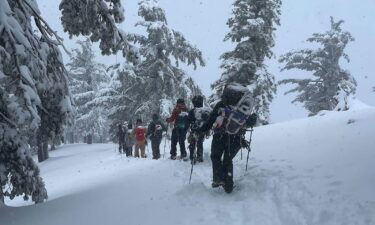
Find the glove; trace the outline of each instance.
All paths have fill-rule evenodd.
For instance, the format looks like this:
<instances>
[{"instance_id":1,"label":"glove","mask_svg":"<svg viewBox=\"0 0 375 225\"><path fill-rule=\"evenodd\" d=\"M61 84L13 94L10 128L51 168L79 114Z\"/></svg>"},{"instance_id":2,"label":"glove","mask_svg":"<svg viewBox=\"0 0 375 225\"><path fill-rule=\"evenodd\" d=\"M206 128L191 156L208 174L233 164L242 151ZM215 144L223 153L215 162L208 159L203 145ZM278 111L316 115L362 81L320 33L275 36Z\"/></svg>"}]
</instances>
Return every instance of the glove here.
<instances>
[{"instance_id":1,"label":"glove","mask_svg":"<svg viewBox=\"0 0 375 225\"><path fill-rule=\"evenodd\" d=\"M241 147L244 148L248 148L249 147L249 143L246 139L242 138L241 139Z\"/></svg>"},{"instance_id":2,"label":"glove","mask_svg":"<svg viewBox=\"0 0 375 225\"><path fill-rule=\"evenodd\" d=\"M253 114L248 117L250 118L248 118L246 123L248 127L254 127L256 124L257 120L257 116L254 112Z\"/></svg>"}]
</instances>

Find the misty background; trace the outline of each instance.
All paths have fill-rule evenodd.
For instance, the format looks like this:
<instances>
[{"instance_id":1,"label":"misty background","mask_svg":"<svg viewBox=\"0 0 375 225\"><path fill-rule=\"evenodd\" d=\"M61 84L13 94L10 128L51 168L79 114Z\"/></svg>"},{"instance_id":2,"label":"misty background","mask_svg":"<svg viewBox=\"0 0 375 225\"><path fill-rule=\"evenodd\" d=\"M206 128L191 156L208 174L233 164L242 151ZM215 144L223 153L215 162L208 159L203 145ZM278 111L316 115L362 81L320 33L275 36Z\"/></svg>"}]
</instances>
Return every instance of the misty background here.
<instances>
[{"instance_id":1,"label":"misty background","mask_svg":"<svg viewBox=\"0 0 375 225\"><path fill-rule=\"evenodd\" d=\"M375 61L372 56L375 52L375 27L373 23L375 19L375 0L297 0L285 0L282 5L281 26L277 28L274 51L275 55L272 59L267 61L269 71L275 75L277 81L290 77L299 78L309 76L309 74L301 71L292 71L280 72L281 65L277 60L279 56L293 49L298 49L312 46L304 41L316 32L323 32L329 29L331 15L337 20L344 19L343 29L350 32L356 40L349 44L346 50L351 60L350 63L342 62L342 67L349 70L358 83L356 97L368 105L375 105L375 92L371 91L375 83L375 78L373 71ZM182 66L201 88L206 96L211 94L210 84L219 78L221 73L219 56L224 52L232 49L234 45L229 42L223 42L224 36L229 30L226 23L231 14L233 0L159 0L160 6L165 10L168 22L171 27L182 32L189 41L197 46L202 52L207 65L194 70L190 67ZM284 85L278 87L277 94L271 106L271 122L279 122L308 116L304 108L298 104L292 104L293 94L284 96L284 92L290 88ZM60 20L59 1L43 0L37 0L42 14L51 27L57 31L60 36L64 38L64 44L69 49L77 48L76 40L83 40L82 36L71 39L64 33ZM138 0L123 0L126 19L120 26L123 31L142 33L134 24L140 19L137 14ZM124 62L122 55L112 56L101 56L97 43L93 45L97 53L97 61L108 65ZM69 59L68 55L64 53L64 62L68 63Z\"/></svg>"}]
</instances>

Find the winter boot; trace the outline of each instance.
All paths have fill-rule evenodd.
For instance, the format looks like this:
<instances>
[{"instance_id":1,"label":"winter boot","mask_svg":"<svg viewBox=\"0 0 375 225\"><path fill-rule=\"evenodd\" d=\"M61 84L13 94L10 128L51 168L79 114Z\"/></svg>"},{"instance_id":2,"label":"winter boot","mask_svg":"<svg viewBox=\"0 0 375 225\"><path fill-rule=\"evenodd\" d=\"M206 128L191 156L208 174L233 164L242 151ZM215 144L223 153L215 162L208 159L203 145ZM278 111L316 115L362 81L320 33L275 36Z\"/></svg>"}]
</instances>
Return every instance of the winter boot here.
<instances>
[{"instance_id":1,"label":"winter boot","mask_svg":"<svg viewBox=\"0 0 375 225\"><path fill-rule=\"evenodd\" d=\"M221 186L224 186L226 184L224 182L220 181L216 182L218 181L213 181L212 184L212 188L217 188Z\"/></svg>"},{"instance_id":2,"label":"winter boot","mask_svg":"<svg viewBox=\"0 0 375 225\"><path fill-rule=\"evenodd\" d=\"M229 194L230 193L233 191L234 185L233 178L231 173L228 173L228 177L226 178L225 183L223 187L224 187L225 192Z\"/></svg>"}]
</instances>

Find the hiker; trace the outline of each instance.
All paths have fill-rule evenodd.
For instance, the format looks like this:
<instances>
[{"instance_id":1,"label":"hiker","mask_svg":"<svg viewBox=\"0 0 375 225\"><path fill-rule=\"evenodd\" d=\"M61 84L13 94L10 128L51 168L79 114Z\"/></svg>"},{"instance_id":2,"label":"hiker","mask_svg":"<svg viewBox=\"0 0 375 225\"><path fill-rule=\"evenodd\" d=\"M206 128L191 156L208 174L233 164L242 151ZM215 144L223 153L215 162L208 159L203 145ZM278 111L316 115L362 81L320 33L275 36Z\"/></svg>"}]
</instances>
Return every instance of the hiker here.
<instances>
[{"instance_id":1,"label":"hiker","mask_svg":"<svg viewBox=\"0 0 375 225\"><path fill-rule=\"evenodd\" d=\"M132 155L132 150L134 143L134 139L131 134L132 130L132 124L129 124L126 122L125 121L123 126L124 128L124 133L125 139L124 137L125 143L124 151L125 151L127 157L133 156Z\"/></svg>"},{"instance_id":2,"label":"hiker","mask_svg":"<svg viewBox=\"0 0 375 225\"><path fill-rule=\"evenodd\" d=\"M245 147L248 143L245 139L246 127L252 127L256 124L257 116L251 112L254 106L254 101L250 92L247 88L236 83L225 86L221 99L215 106L208 119L199 130L201 132L207 132L213 127L214 134L213 136L211 148L211 157L213 169L213 178L212 187L214 188L222 186L227 193L231 193L233 189L233 159L241 147Z\"/></svg>"},{"instance_id":3,"label":"hiker","mask_svg":"<svg viewBox=\"0 0 375 225\"><path fill-rule=\"evenodd\" d=\"M147 131L148 131L147 136L151 141L153 159L159 159L160 157L160 143L161 145L163 131L166 131L166 127L165 126L160 120L158 114L153 114L152 116L152 120L149 125Z\"/></svg>"},{"instance_id":4,"label":"hiker","mask_svg":"<svg viewBox=\"0 0 375 225\"><path fill-rule=\"evenodd\" d=\"M121 155L124 151L125 153L125 134L123 129L122 124L118 124L118 130L117 134L119 147L119 152Z\"/></svg>"},{"instance_id":5,"label":"hiker","mask_svg":"<svg viewBox=\"0 0 375 225\"><path fill-rule=\"evenodd\" d=\"M132 135L135 139L135 150L134 157L138 157L141 156L142 158L146 158L145 152L146 142L146 136L147 130L146 128L142 126L142 121L141 119L137 119L135 127L132 132L133 135ZM139 150L142 153L140 154L139 155Z\"/></svg>"},{"instance_id":6,"label":"hiker","mask_svg":"<svg viewBox=\"0 0 375 225\"><path fill-rule=\"evenodd\" d=\"M171 155L170 159L175 160L176 160L177 150L177 143L179 143L180 149L180 154L181 152L180 158L186 161L188 160L185 145L186 134L188 129L188 121L187 119L188 115L187 110L188 110L183 99L178 99L175 108L174 108L170 117L166 119L167 124L168 123L174 123L174 127L172 131L171 142L171 149L170 153Z\"/></svg>"},{"instance_id":7,"label":"hiker","mask_svg":"<svg viewBox=\"0 0 375 225\"><path fill-rule=\"evenodd\" d=\"M204 123L208 119L211 109L203 106L203 96L199 95L193 97L192 101L194 108L189 111L188 120L190 128L190 133L188 139L189 146L188 147L190 151L190 160L194 163L199 162L203 162L203 144L204 140L208 133L200 132L198 130Z\"/></svg>"}]
</instances>

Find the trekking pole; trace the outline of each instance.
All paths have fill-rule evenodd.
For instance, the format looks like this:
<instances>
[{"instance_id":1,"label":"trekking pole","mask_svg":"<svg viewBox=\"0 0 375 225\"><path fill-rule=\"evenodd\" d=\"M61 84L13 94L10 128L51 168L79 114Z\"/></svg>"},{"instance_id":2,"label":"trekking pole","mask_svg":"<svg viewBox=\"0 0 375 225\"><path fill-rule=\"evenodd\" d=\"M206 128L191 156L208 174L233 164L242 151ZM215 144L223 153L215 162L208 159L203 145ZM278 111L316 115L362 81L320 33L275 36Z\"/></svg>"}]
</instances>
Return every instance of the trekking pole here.
<instances>
[{"instance_id":1,"label":"trekking pole","mask_svg":"<svg viewBox=\"0 0 375 225\"><path fill-rule=\"evenodd\" d=\"M249 144L247 148L248 148L248 152L247 157L246 167L245 171L247 171L248 168L249 154L251 150L251 144L252 140L253 128L251 128L250 133L250 135Z\"/></svg>"},{"instance_id":2,"label":"trekking pole","mask_svg":"<svg viewBox=\"0 0 375 225\"><path fill-rule=\"evenodd\" d=\"M197 142L196 144L195 142L195 147L193 151L194 151L193 154L193 159L191 161L191 169L190 173L189 184L191 184L192 175L194 167L194 165L196 158L196 154ZM194 141L196 142L197 140L196 136L195 135L194 133L193 137L194 135Z\"/></svg>"},{"instance_id":3,"label":"trekking pole","mask_svg":"<svg viewBox=\"0 0 375 225\"><path fill-rule=\"evenodd\" d=\"M165 135L164 149L163 156L163 160L165 157L166 148L168 133L168 127Z\"/></svg>"}]
</instances>

